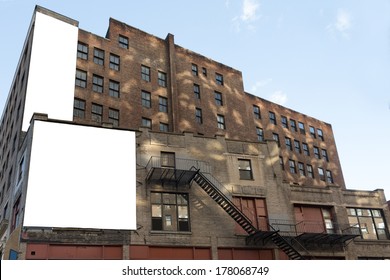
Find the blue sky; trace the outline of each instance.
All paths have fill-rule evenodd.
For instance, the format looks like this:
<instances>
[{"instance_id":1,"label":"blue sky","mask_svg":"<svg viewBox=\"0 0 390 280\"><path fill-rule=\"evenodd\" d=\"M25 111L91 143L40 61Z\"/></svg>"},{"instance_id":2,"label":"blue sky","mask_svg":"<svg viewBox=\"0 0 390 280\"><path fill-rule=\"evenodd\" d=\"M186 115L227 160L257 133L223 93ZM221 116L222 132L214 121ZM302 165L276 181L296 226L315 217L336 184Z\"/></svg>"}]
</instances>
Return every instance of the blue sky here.
<instances>
[{"instance_id":1,"label":"blue sky","mask_svg":"<svg viewBox=\"0 0 390 280\"><path fill-rule=\"evenodd\" d=\"M203 0L191 1L177 0L155 1L150 0L136 1L113 0L107 1L53 1L0 0L0 32L2 39L0 46L0 107L2 111L10 87L34 8L37 4L79 21L80 28L102 36L107 33L109 16L164 39L168 33L175 34L175 43L239 70L243 72L244 86L246 91L332 124L347 188L369 190L383 188L390 201L390 10L390 0L363 1L355 0L325 0L321 1L299 0L292 1L284 0Z\"/></svg>"}]
</instances>

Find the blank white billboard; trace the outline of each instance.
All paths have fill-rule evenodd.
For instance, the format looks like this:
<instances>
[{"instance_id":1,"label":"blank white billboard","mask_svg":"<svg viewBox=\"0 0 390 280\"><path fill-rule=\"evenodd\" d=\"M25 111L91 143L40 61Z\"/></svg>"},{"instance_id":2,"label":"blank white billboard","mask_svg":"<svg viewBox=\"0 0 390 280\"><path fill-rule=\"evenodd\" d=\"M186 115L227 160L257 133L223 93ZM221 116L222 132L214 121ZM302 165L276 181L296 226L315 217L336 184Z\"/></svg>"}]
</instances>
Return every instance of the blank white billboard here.
<instances>
[{"instance_id":1,"label":"blank white billboard","mask_svg":"<svg viewBox=\"0 0 390 280\"><path fill-rule=\"evenodd\" d=\"M49 118L73 121L73 108L77 52L78 27L70 24L48 15L43 14L38 11L35 16L32 47L29 70L22 130L27 131L32 117L35 112L48 114Z\"/></svg>"},{"instance_id":2,"label":"blank white billboard","mask_svg":"<svg viewBox=\"0 0 390 280\"><path fill-rule=\"evenodd\" d=\"M34 125L24 220L23 225L27 227L51 227L136 230L136 153L135 132L120 130L100 128L69 124L40 121L35 121Z\"/></svg>"}]
</instances>

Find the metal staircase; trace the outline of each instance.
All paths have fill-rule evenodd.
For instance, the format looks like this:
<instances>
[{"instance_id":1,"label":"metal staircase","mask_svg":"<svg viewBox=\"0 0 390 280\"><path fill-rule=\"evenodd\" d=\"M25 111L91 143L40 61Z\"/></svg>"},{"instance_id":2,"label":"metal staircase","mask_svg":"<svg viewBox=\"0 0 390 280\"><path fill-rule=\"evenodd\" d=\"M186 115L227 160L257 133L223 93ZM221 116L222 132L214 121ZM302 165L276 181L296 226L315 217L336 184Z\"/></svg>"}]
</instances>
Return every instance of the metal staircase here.
<instances>
[{"instance_id":1,"label":"metal staircase","mask_svg":"<svg viewBox=\"0 0 390 280\"><path fill-rule=\"evenodd\" d=\"M249 218L241 212L239 208L233 204L233 202L202 173L198 171L193 180L216 202L249 234L252 234L256 232L257 228L253 226L253 225Z\"/></svg>"},{"instance_id":2,"label":"metal staircase","mask_svg":"<svg viewBox=\"0 0 390 280\"><path fill-rule=\"evenodd\" d=\"M289 241L288 241L276 231L274 235L272 235L271 239L290 259L295 260L302 260L304 259L302 255L291 245Z\"/></svg>"},{"instance_id":3,"label":"metal staircase","mask_svg":"<svg viewBox=\"0 0 390 280\"><path fill-rule=\"evenodd\" d=\"M206 175L199 171L195 175L193 179L205 192L227 212L249 235L248 238L256 241L256 235L261 235L264 233L258 229L254 226L249 218L236 206L233 203L223 192L220 188L217 187L218 181L210 179L211 175L209 174ZM278 233L278 231L274 230L268 234L271 239L289 258L293 260L297 260L304 259L301 254L297 251L289 241Z\"/></svg>"}]
</instances>

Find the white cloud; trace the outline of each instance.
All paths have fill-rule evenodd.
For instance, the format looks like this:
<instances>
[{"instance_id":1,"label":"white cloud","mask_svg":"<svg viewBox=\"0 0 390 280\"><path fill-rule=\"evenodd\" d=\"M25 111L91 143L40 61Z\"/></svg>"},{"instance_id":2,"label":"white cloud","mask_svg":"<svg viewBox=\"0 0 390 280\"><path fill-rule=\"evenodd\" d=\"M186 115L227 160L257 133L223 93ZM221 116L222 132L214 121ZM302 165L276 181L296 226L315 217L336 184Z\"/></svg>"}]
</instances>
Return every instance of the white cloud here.
<instances>
[{"instance_id":1,"label":"white cloud","mask_svg":"<svg viewBox=\"0 0 390 280\"><path fill-rule=\"evenodd\" d=\"M260 6L259 0L243 0L241 13L239 16L235 16L232 20L233 26L234 28L238 33L241 29L241 24L245 24L246 28L250 30L255 30L255 26L253 24L260 16L258 15Z\"/></svg>"},{"instance_id":2,"label":"white cloud","mask_svg":"<svg viewBox=\"0 0 390 280\"><path fill-rule=\"evenodd\" d=\"M254 21L258 18L257 11L260 6L260 5L257 0L244 0L243 3L243 8L242 13L240 17L242 21L246 22L247 21Z\"/></svg>"},{"instance_id":3,"label":"white cloud","mask_svg":"<svg viewBox=\"0 0 390 280\"><path fill-rule=\"evenodd\" d=\"M335 20L333 23L329 24L326 28L331 34L335 34L335 32L336 32L340 33L343 37L348 38L349 38L349 32L352 28L352 17L350 13L343 9L338 9Z\"/></svg>"},{"instance_id":4,"label":"white cloud","mask_svg":"<svg viewBox=\"0 0 390 280\"><path fill-rule=\"evenodd\" d=\"M270 97L270 101L271 101L280 105L284 105L286 104L288 100L287 95L280 90L279 91L275 91Z\"/></svg>"},{"instance_id":5,"label":"white cloud","mask_svg":"<svg viewBox=\"0 0 390 280\"><path fill-rule=\"evenodd\" d=\"M349 30L352 26L352 19L349 13L345 11L340 9L337 14L337 19L335 25L336 29L341 32L345 32Z\"/></svg>"},{"instance_id":6,"label":"white cloud","mask_svg":"<svg viewBox=\"0 0 390 280\"><path fill-rule=\"evenodd\" d=\"M273 79L269 78L264 80L258 81L251 87L251 92L254 94L258 92L259 90L267 85L273 81L271 80Z\"/></svg>"}]
</instances>

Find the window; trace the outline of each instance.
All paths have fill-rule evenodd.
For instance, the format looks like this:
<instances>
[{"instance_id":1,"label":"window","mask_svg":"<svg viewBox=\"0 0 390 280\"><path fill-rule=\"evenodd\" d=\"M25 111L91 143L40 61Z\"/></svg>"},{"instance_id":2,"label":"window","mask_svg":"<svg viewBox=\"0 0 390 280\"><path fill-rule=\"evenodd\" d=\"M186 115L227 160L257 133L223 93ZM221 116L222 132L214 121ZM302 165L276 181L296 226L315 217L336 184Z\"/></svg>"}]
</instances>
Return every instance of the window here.
<instances>
[{"instance_id":1,"label":"window","mask_svg":"<svg viewBox=\"0 0 390 280\"><path fill-rule=\"evenodd\" d=\"M165 123L160 123L159 127L160 129L160 131L164 132L168 132L169 130L169 125Z\"/></svg>"},{"instance_id":2,"label":"window","mask_svg":"<svg viewBox=\"0 0 390 280\"><path fill-rule=\"evenodd\" d=\"M258 127L256 127L256 131L258 140L260 141L264 141L264 136L263 129Z\"/></svg>"},{"instance_id":3,"label":"window","mask_svg":"<svg viewBox=\"0 0 390 280\"><path fill-rule=\"evenodd\" d=\"M128 38L122 35L119 35L119 40L118 38L119 46L123 48L128 49L129 43L129 42Z\"/></svg>"},{"instance_id":4,"label":"window","mask_svg":"<svg viewBox=\"0 0 390 280\"><path fill-rule=\"evenodd\" d=\"M298 140L294 140L294 145L296 154L297 153L301 153L301 151L300 142Z\"/></svg>"},{"instance_id":5,"label":"window","mask_svg":"<svg viewBox=\"0 0 390 280\"><path fill-rule=\"evenodd\" d=\"M348 214L349 225L357 231L356 233L359 234L360 232L362 239L369 239L384 240L388 239L388 231L383 215L382 210L377 209L355 208L347 208Z\"/></svg>"},{"instance_id":6,"label":"window","mask_svg":"<svg viewBox=\"0 0 390 280\"><path fill-rule=\"evenodd\" d=\"M326 178L328 183L333 184L334 182L333 178L332 173L330 170L326 170Z\"/></svg>"},{"instance_id":7,"label":"window","mask_svg":"<svg viewBox=\"0 0 390 280\"><path fill-rule=\"evenodd\" d=\"M103 93L103 85L104 81L103 77L99 76L94 74L93 77L93 85L92 87L93 91L100 93Z\"/></svg>"},{"instance_id":8,"label":"window","mask_svg":"<svg viewBox=\"0 0 390 280\"><path fill-rule=\"evenodd\" d=\"M292 151L292 148L291 139L287 137L285 137L285 143L287 148Z\"/></svg>"},{"instance_id":9,"label":"window","mask_svg":"<svg viewBox=\"0 0 390 280\"><path fill-rule=\"evenodd\" d=\"M314 138L316 138L315 129L314 127L310 126L309 125L309 129L310 135Z\"/></svg>"},{"instance_id":10,"label":"window","mask_svg":"<svg viewBox=\"0 0 390 280\"><path fill-rule=\"evenodd\" d=\"M315 158L320 159L319 148L315 146L314 145L313 149L315 157Z\"/></svg>"},{"instance_id":11,"label":"window","mask_svg":"<svg viewBox=\"0 0 390 280\"><path fill-rule=\"evenodd\" d=\"M73 116L76 117L81 118L85 118L85 101L80 99L75 98L74 101L74 105Z\"/></svg>"},{"instance_id":12,"label":"window","mask_svg":"<svg viewBox=\"0 0 390 280\"><path fill-rule=\"evenodd\" d=\"M216 73L216 83L219 85L224 85L223 75L218 73Z\"/></svg>"},{"instance_id":13,"label":"window","mask_svg":"<svg viewBox=\"0 0 390 280\"><path fill-rule=\"evenodd\" d=\"M151 94L149 92L145 91L141 91L141 96L142 106L146 108L151 108Z\"/></svg>"},{"instance_id":14,"label":"window","mask_svg":"<svg viewBox=\"0 0 390 280\"><path fill-rule=\"evenodd\" d=\"M119 82L118 82L111 80L109 82L109 95L113 97L119 98L120 94L120 86Z\"/></svg>"},{"instance_id":15,"label":"window","mask_svg":"<svg viewBox=\"0 0 390 280\"><path fill-rule=\"evenodd\" d=\"M200 108L196 108L195 111L195 119L197 123L202 124L203 122L202 114L202 110Z\"/></svg>"},{"instance_id":16,"label":"window","mask_svg":"<svg viewBox=\"0 0 390 280\"><path fill-rule=\"evenodd\" d=\"M158 82L159 86L164 87L168 86L167 85L167 77L166 73L162 72L159 71L158 74Z\"/></svg>"},{"instance_id":17,"label":"window","mask_svg":"<svg viewBox=\"0 0 390 280\"><path fill-rule=\"evenodd\" d=\"M297 132L297 130L296 121L292 119L290 119L290 123L291 131L296 132Z\"/></svg>"},{"instance_id":18,"label":"window","mask_svg":"<svg viewBox=\"0 0 390 280\"><path fill-rule=\"evenodd\" d=\"M77 57L82 59L87 60L88 58L88 45L84 44L85 43L78 42L77 51Z\"/></svg>"},{"instance_id":19,"label":"window","mask_svg":"<svg viewBox=\"0 0 390 280\"><path fill-rule=\"evenodd\" d=\"M258 106L254 105L253 106L253 111L255 119L261 119L261 117L260 108Z\"/></svg>"},{"instance_id":20,"label":"window","mask_svg":"<svg viewBox=\"0 0 390 280\"><path fill-rule=\"evenodd\" d=\"M226 129L225 123L225 119L223 115L217 115L217 127L220 129Z\"/></svg>"},{"instance_id":21,"label":"window","mask_svg":"<svg viewBox=\"0 0 390 280\"><path fill-rule=\"evenodd\" d=\"M109 120L113 125L114 126L118 127L119 125L119 110L113 109L110 108L109 111Z\"/></svg>"},{"instance_id":22,"label":"window","mask_svg":"<svg viewBox=\"0 0 390 280\"><path fill-rule=\"evenodd\" d=\"M304 155L309 156L310 156L309 147L308 149L308 144L306 143L302 143L302 146Z\"/></svg>"},{"instance_id":23,"label":"window","mask_svg":"<svg viewBox=\"0 0 390 280\"><path fill-rule=\"evenodd\" d=\"M202 67L202 72L205 77L207 77L207 69L204 67Z\"/></svg>"},{"instance_id":24,"label":"window","mask_svg":"<svg viewBox=\"0 0 390 280\"><path fill-rule=\"evenodd\" d=\"M167 113L168 111L168 99L164 97L160 96L159 99L159 110L160 112L164 112Z\"/></svg>"},{"instance_id":25,"label":"window","mask_svg":"<svg viewBox=\"0 0 390 280\"><path fill-rule=\"evenodd\" d=\"M301 134L305 134L305 128L303 123L302 122L298 122L298 124L299 130Z\"/></svg>"},{"instance_id":26,"label":"window","mask_svg":"<svg viewBox=\"0 0 390 280\"><path fill-rule=\"evenodd\" d=\"M102 122L103 108L101 105L95 104L93 102L92 107L92 112L91 116L92 120L97 122L100 123Z\"/></svg>"},{"instance_id":27,"label":"window","mask_svg":"<svg viewBox=\"0 0 390 280\"><path fill-rule=\"evenodd\" d=\"M190 231L190 228L188 194L180 193L165 193L151 192L152 221L152 230L173 231Z\"/></svg>"},{"instance_id":28,"label":"window","mask_svg":"<svg viewBox=\"0 0 390 280\"><path fill-rule=\"evenodd\" d=\"M290 159L289 162L290 173L295 174L296 174L296 170L295 161Z\"/></svg>"},{"instance_id":29,"label":"window","mask_svg":"<svg viewBox=\"0 0 390 280\"><path fill-rule=\"evenodd\" d=\"M305 176L306 175L305 173L304 164L302 162L298 162L298 167L299 173L301 176Z\"/></svg>"},{"instance_id":30,"label":"window","mask_svg":"<svg viewBox=\"0 0 390 280\"><path fill-rule=\"evenodd\" d=\"M282 170L285 170L283 157L280 156L279 158L279 162Z\"/></svg>"},{"instance_id":31,"label":"window","mask_svg":"<svg viewBox=\"0 0 390 280\"><path fill-rule=\"evenodd\" d=\"M150 128L152 127L152 121L150 119L146 118L142 118L141 122L141 126L143 127Z\"/></svg>"},{"instance_id":32,"label":"window","mask_svg":"<svg viewBox=\"0 0 390 280\"><path fill-rule=\"evenodd\" d=\"M173 152L161 152L161 163L160 161L161 167L175 168L175 153Z\"/></svg>"},{"instance_id":33,"label":"window","mask_svg":"<svg viewBox=\"0 0 390 280\"><path fill-rule=\"evenodd\" d=\"M321 129L317 129L317 133L319 138L323 141L324 141L324 138L323 133Z\"/></svg>"},{"instance_id":34,"label":"window","mask_svg":"<svg viewBox=\"0 0 390 280\"><path fill-rule=\"evenodd\" d=\"M198 84L194 84L193 88L194 90L194 94L196 99L200 99L200 86Z\"/></svg>"},{"instance_id":35,"label":"window","mask_svg":"<svg viewBox=\"0 0 390 280\"><path fill-rule=\"evenodd\" d=\"M149 82L150 82L150 68L146 66L142 65L141 66L141 76L142 80Z\"/></svg>"},{"instance_id":36,"label":"window","mask_svg":"<svg viewBox=\"0 0 390 280\"><path fill-rule=\"evenodd\" d=\"M21 211L21 194L16 201L13 207L12 220L12 227L11 225L12 230L16 228L19 224L20 223Z\"/></svg>"},{"instance_id":37,"label":"window","mask_svg":"<svg viewBox=\"0 0 390 280\"><path fill-rule=\"evenodd\" d=\"M94 48L94 60L93 58L94 63L98 64L99 65L104 65L104 51L100 49Z\"/></svg>"},{"instance_id":38,"label":"window","mask_svg":"<svg viewBox=\"0 0 390 280\"><path fill-rule=\"evenodd\" d=\"M196 64L192 64L192 68L191 66L192 71L192 75L197 76L198 76L198 66Z\"/></svg>"},{"instance_id":39,"label":"window","mask_svg":"<svg viewBox=\"0 0 390 280\"><path fill-rule=\"evenodd\" d=\"M325 177L323 168L320 168L319 166L318 171L318 172L320 180L325 181Z\"/></svg>"},{"instance_id":40,"label":"window","mask_svg":"<svg viewBox=\"0 0 390 280\"><path fill-rule=\"evenodd\" d=\"M329 162L328 153L327 155L327 150L323 149L321 150L322 154L322 157L328 162Z\"/></svg>"},{"instance_id":41,"label":"window","mask_svg":"<svg viewBox=\"0 0 390 280\"><path fill-rule=\"evenodd\" d=\"M75 85L82 88L86 88L87 82L87 72L77 69L76 70L76 78Z\"/></svg>"},{"instance_id":42,"label":"window","mask_svg":"<svg viewBox=\"0 0 390 280\"><path fill-rule=\"evenodd\" d=\"M240 180L252 180L253 178L251 165L251 161L250 160L242 159L238 159L238 165L240 177Z\"/></svg>"},{"instance_id":43,"label":"window","mask_svg":"<svg viewBox=\"0 0 390 280\"><path fill-rule=\"evenodd\" d=\"M222 93L216 91L214 92L216 105L221 106L223 105L222 97Z\"/></svg>"},{"instance_id":44,"label":"window","mask_svg":"<svg viewBox=\"0 0 390 280\"><path fill-rule=\"evenodd\" d=\"M313 178L314 178L314 174L313 169L311 165L307 164L306 167L307 172L308 176L308 177Z\"/></svg>"},{"instance_id":45,"label":"window","mask_svg":"<svg viewBox=\"0 0 390 280\"><path fill-rule=\"evenodd\" d=\"M281 116L281 121L283 129L284 128L288 128L288 122L287 117L283 116Z\"/></svg>"},{"instance_id":46,"label":"window","mask_svg":"<svg viewBox=\"0 0 390 280\"><path fill-rule=\"evenodd\" d=\"M280 147L279 135L277 133L273 133L273 141L274 139L277 143L278 147Z\"/></svg>"},{"instance_id":47,"label":"window","mask_svg":"<svg viewBox=\"0 0 390 280\"><path fill-rule=\"evenodd\" d=\"M277 124L276 119L275 113L270 111L269 114L269 118L271 123L275 125Z\"/></svg>"},{"instance_id":48,"label":"window","mask_svg":"<svg viewBox=\"0 0 390 280\"><path fill-rule=\"evenodd\" d=\"M23 155L21 159L19 162L19 166L17 182L18 183L22 181L25 169L25 158Z\"/></svg>"},{"instance_id":49,"label":"window","mask_svg":"<svg viewBox=\"0 0 390 280\"><path fill-rule=\"evenodd\" d=\"M119 71L120 69L120 57L114 54L110 54L110 62L109 67L114 70Z\"/></svg>"}]
</instances>

